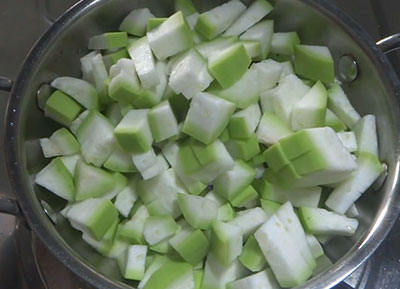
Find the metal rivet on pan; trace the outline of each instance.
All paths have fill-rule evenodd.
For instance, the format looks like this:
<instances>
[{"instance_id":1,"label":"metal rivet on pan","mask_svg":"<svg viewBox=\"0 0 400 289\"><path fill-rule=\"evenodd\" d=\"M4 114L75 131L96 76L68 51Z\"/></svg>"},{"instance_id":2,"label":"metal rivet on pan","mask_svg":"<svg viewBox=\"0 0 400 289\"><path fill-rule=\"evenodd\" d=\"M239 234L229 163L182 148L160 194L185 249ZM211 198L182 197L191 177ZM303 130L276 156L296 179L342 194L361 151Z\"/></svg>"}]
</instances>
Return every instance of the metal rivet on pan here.
<instances>
[{"instance_id":1,"label":"metal rivet on pan","mask_svg":"<svg viewBox=\"0 0 400 289\"><path fill-rule=\"evenodd\" d=\"M57 225L57 215L47 202L46 202L42 200L40 201L44 212L46 215L54 225Z\"/></svg>"},{"instance_id":2,"label":"metal rivet on pan","mask_svg":"<svg viewBox=\"0 0 400 289\"><path fill-rule=\"evenodd\" d=\"M373 190L376 191L377 191L383 186L388 174L387 170L388 170L387 164L385 163L382 164L382 165L384 169L383 171L376 181L374 182L373 186Z\"/></svg>"},{"instance_id":3,"label":"metal rivet on pan","mask_svg":"<svg viewBox=\"0 0 400 289\"><path fill-rule=\"evenodd\" d=\"M346 54L341 56L338 62L338 70L340 78L343 82L349 83L354 81L357 78L358 74L358 66L357 62L352 55Z\"/></svg>"}]
</instances>

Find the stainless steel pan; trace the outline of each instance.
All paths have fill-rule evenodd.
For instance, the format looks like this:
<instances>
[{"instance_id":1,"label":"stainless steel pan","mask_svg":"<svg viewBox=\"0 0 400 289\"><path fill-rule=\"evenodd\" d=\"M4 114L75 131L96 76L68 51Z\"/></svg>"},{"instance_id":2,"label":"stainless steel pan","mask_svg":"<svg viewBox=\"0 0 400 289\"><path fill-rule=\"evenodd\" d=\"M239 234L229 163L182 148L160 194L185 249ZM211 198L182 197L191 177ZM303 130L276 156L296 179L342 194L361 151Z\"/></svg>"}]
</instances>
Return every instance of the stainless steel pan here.
<instances>
[{"instance_id":1,"label":"stainless steel pan","mask_svg":"<svg viewBox=\"0 0 400 289\"><path fill-rule=\"evenodd\" d=\"M166 16L173 12L173 0L96 0L80 2L58 19L35 45L26 59L19 75L14 84L6 79L0 77L0 88L12 90L7 112L5 148L9 177L17 200L0 200L0 211L22 215L32 229L41 239L55 256L80 277L98 288L129 288L129 283L121 279L114 261L103 258L82 241L78 232L73 230L57 213L66 203L33 184L31 176L45 164L37 139L48 135L57 127L52 121L45 119L36 104L36 92L43 83L48 83L57 75L79 76L79 58L85 54L85 48L90 37L101 32L115 30L123 17L133 8L148 7L158 16ZM391 228L400 210L399 181L399 139L400 119L398 98L400 94L400 82L383 52L399 47L399 36L393 36L376 44L360 27L340 11L324 0L276 0L274 14L276 31L297 30L304 43L329 45L337 64L336 74L344 83L344 87L360 114L372 113L377 116L381 159L388 165L387 177L382 186L365 194L359 201L361 225L356 235L351 238L338 238L326 245L326 253L335 261L335 265L298 288L329 288L340 282L366 260L380 244ZM201 10L208 9L224 1L198 0L195 5Z\"/></svg>"}]
</instances>

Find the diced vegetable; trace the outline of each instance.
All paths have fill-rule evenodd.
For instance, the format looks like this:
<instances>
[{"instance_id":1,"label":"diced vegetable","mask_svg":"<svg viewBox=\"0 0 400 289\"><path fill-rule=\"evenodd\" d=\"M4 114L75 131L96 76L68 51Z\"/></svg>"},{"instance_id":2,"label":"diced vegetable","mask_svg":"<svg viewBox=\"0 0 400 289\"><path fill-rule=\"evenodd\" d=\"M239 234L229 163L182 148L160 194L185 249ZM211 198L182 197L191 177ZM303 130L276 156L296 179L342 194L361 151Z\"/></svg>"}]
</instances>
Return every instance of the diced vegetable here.
<instances>
[{"instance_id":1,"label":"diced vegetable","mask_svg":"<svg viewBox=\"0 0 400 289\"><path fill-rule=\"evenodd\" d=\"M319 80L326 83L333 83L334 79L334 64L333 59L328 47L323 46L301 45L296 45L294 48L295 65L295 69L296 73L304 77L314 80Z\"/></svg>"},{"instance_id":2,"label":"diced vegetable","mask_svg":"<svg viewBox=\"0 0 400 289\"><path fill-rule=\"evenodd\" d=\"M119 30L123 31L136 36L143 36L146 34L148 19L153 18L154 18L154 16L150 11L148 8L143 8L139 9L136 9L130 12L123 20L120 25Z\"/></svg>"},{"instance_id":3,"label":"diced vegetable","mask_svg":"<svg viewBox=\"0 0 400 289\"><path fill-rule=\"evenodd\" d=\"M40 139L40 143L43 153L46 158L51 157L65 155L70 155L79 152L80 148L78 143L74 136L65 128L61 128L53 133L49 138L44 138Z\"/></svg>"},{"instance_id":4,"label":"diced vegetable","mask_svg":"<svg viewBox=\"0 0 400 289\"><path fill-rule=\"evenodd\" d=\"M190 29L185 18L184 19L183 13L179 11L174 14L157 27L147 33L147 37L151 48L156 57L161 60L165 59L169 57L177 54L187 49L192 46L193 42Z\"/></svg>"},{"instance_id":5,"label":"diced vegetable","mask_svg":"<svg viewBox=\"0 0 400 289\"><path fill-rule=\"evenodd\" d=\"M246 6L237 0L231 0L231 1L216 7L208 11L203 13L199 16L198 21L196 25L196 30L200 33L206 38L210 40L214 38L228 29L237 18L246 10Z\"/></svg>"}]
</instances>

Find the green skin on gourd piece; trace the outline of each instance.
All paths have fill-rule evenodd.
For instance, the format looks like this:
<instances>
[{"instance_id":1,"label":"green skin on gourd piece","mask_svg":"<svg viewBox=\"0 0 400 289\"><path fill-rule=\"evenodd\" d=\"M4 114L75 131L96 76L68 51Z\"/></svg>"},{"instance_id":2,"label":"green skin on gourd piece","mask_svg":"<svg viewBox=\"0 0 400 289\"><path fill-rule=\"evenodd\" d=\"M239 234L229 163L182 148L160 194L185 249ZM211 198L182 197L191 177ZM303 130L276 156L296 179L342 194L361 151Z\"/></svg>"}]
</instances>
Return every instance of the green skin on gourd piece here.
<instances>
[{"instance_id":1,"label":"green skin on gourd piece","mask_svg":"<svg viewBox=\"0 0 400 289\"><path fill-rule=\"evenodd\" d=\"M75 191L75 187L72 176L62 161L60 157L55 158L46 166L35 176L35 183L43 187L57 195L62 198L68 201L72 201L74 199Z\"/></svg>"},{"instance_id":2,"label":"green skin on gourd piece","mask_svg":"<svg viewBox=\"0 0 400 289\"><path fill-rule=\"evenodd\" d=\"M68 126L72 123L73 120L77 118L79 114L82 110L82 107L74 100L70 97L64 93L56 89L48 99L45 104L45 116L50 118L63 125Z\"/></svg>"},{"instance_id":3,"label":"green skin on gourd piece","mask_svg":"<svg viewBox=\"0 0 400 289\"><path fill-rule=\"evenodd\" d=\"M176 284L175 286L179 286L179 283L187 284L182 282L184 280L189 283L188 285L193 282L194 283L192 270L192 266L188 263L175 261L168 261L162 265L150 278L144 286L143 289L155 289L174 288L173 285Z\"/></svg>"},{"instance_id":4,"label":"green skin on gourd piece","mask_svg":"<svg viewBox=\"0 0 400 289\"><path fill-rule=\"evenodd\" d=\"M128 42L128 37L126 32L110 32L92 37L89 41L89 49L97 50L119 48L127 46Z\"/></svg>"},{"instance_id":5,"label":"green skin on gourd piece","mask_svg":"<svg viewBox=\"0 0 400 289\"><path fill-rule=\"evenodd\" d=\"M114 130L114 135L117 142L123 151L128 152L143 153L147 152L150 148L153 140L147 118L147 110L140 110L140 116L139 114L139 110L130 110L125 116Z\"/></svg>"},{"instance_id":6,"label":"green skin on gourd piece","mask_svg":"<svg viewBox=\"0 0 400 289\"><path fill-rule=\"evenodd\" d=\"M147 24L147 31L150 31L162 24L167 18L165 17L162 17L158 18L149 18Z\"/></svg>"},{"instance_id":7,"label":"green skin on gourd piece","mask_svg":"<svg viewBox=\"0 0 400 289\"><path fill-rule=\"evenodd\" d=\"M209 246L209 242L207 238L200 229L195 230L189 229L187 231L183 230L184 231L179 232L172 238L168 241L171 245L185 261L189 263L194 266L204 259L208 252Z\"/></svg>"},{"instance_id":8,"label":"green skin on gourd piece","mask_svg":"<svg viewBox=\"0 0 400 289\"><path fill-rule=\"evenodd\" d=\"M216 54L209 58L209 68L210 72L216 79L222 88L227 88L231 86L239 80L245 73L251 62L251 59L248 54L246 50L242 44L238 43L231 46Z\"/></svg>"},{"instance_id":9,"label":"green skin on gourd piece","mask_svg":"<svg viewBox=\"0 0 400 289\"><path fill-rule=\"evenodd\" d=\"M300 45L296 45L294 49L295 65L295 69L296 73L304 77L314 80L319 80L325 83L334 83L334 62L328 48L323 46Z\"/></svg>"}]
</instances>

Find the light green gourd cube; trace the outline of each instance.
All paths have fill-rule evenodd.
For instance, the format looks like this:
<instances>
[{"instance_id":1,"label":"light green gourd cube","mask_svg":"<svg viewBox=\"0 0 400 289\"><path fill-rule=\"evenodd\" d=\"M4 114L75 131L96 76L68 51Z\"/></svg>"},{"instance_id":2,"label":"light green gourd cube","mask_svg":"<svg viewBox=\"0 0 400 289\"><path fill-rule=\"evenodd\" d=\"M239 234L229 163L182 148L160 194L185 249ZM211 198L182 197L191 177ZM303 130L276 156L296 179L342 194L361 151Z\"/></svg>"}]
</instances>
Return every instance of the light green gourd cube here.
<instances>
[{"instance_id":1,"label":"light green gourd cube","mask_svg":"<svg viewBox=\"0 0 400 289\"><path fill-rule=\"evenodd\" d=\"M91 62L92 58L99 54L99 52L97 51L92 51L80 58L81 69L82 73L82 79L92 84L94 84L93 71L92 63Z\"/></svg>"},{"instance_id":2,"label":"light green gourd cube","mask_svg":"<svg viewBox=\"0 0 400 289\"><path fill-rule=\"evenodd\" d=\"M256 59L254 58L260 57L261 53L261 46L259 42L258 41L250 40L240 40L240 44L241 42L245 48L247 52L247 53L251 59Z\"/></svg>"},{"instance_id":3,"label":"light green gourd cube","mask_svg":"<svg viewBox=\"0 0 400 289\"><path fill-rule=\"evenodd\" d=\"M107 71L109 71L112 65L116 64L120 59L125 59L129 58L129 55L126 49L124 48L121 49L107 54L104 54L103 57L103 61L105 65Z\"/></svg>"},{"instance_id":4,"label":"light green gourd cube","mask_svg":"<svg viewBox=\"0 0 400 289\"><path fill-rule=\"evenodd\" d=\"M203 41L197 44L196 44L195 48L202 56L208 60L213 54L218 53L218 51L222 50L230 46L238 41L238 37L237 36L233 36L225 37L221 36L209 41Z\"/></svg>"},{"instance_id":5,"label":"light green gourd cube","mask_svg":"<svg viewBox=\"0 0 400 289\"><path fill-rule=\"evenodd\" d=\"M137 74L141 82L141 84L144 89L148 89L160 83L160 79L157 71L155 61L153 55L151 51L147 37L146 36L139 39L132 43L130 43L127 49L130 56L134 62Z\"/></svg>"},{"instance_id":6,"label":"light green gourd cube","mask_svg":"<svg viewBox=\"0 0 400 289\"><path fill-rule=\"evenodd\" d=\"M178 128L178 124L170 105L168 101L163 101L163 102L154 107L149 111L148 115L148 119L151 131L154 138L155 142L160 142L165 140L178 134L179 133Z\"/></svg>"},{"instance_id":7,"label":"light green gourd cube","mask_svg":"<svg viewBox=\"0 0 400 289\"><path fill-rule=\"evenodd\" d=\"M241 160L236 160L233 168L229 170L225 173L218 177L214 182L214 191L226 199L231 200L239 193L248 186L252 182L254 178L256 173L254 169Z\"/></svg>"},{"instance_id":8,"label":"light green gourd cube","mask_svg":"<svg viewBox=\"0 0 400 289\"><path fill-rule=\"evenodd\" d=\"M315 236L310 234L306 234L306 238L310 248L312 254L315 260L316 258L317 268L318 264L317 258L318 258L323 255L324 255L324 251L321 245L318 240Z\"/></svg>"},{"instance_id":9,"label":"light green gourd cube","mask_svg":"<svg viewBox=\"0 0 400 289\"><path fill-rule=\"evenodd\" d=\"M148 8L141 8L139 9L135 9L133 10L124 18L119 27L119 30L122 31L126 32L132 35L138 36L140 37L145 35L148 22L148 19L153 18L154 18L154 16L150 11Z\"/></svg>"},{"instance_id":10,"label":"light green gourd cube","mask_svg":"<svg viewBox=\"0 0 400 289\"><path fill-rule=\"evenodd\" d=\"M153 245L158 243L162 241L176 233L179 229L179 228L174 219L170 216L151 216L146 219L144 226L143 234L146 241L149 245Z\"/></svg>"},{"instance_id":11,"label":"light green gourd cube","mask_svg":"<svg viewBox=\"0 0 400 289\"><path fill-rule=\"evenodd\" d=\"M136 184L138 180L139 179L135 176L136 177L132 177L128 180L127 184L124 189L121 190L117 195L114 202L114 205L121 215L125 217L126 218L128 217L135 203L139 196L136 188Z\"/></svg>"},{"instance_id":12,"label":"light green gourd cube","mask_svg":"<svg viewBox=\"0 0 400 289\"><path fill-rule=\"evenodd\" d=\"M260 227L254 235L280 286L285 288L297 286L306 281L311 275L313 270L304 257L299 249L296 239L287 231L285 226L276 215L273 215Z\"/></svg>"},{"instance_id":13,"label":"light green gourd cube","mask_svg":"<svg viewBox=\"0 0 400 289\"><path fill-rule=\"evenodd\" d=\"M240 35L251 27L259 21L273 10L273 6L269 2L265 0L256 0L246 9L224 33L224 35Z\"/></svg>"},{"instance_id":14,"label":"light green gourd cube","mask_svg":"<svg viewBox=\"0 0 400 289\"><path fill-rule=\"evenodd\" d=\"M243 240L241 230L239 227L226 223L218 221L215 221L212 226L211 231L211 251L214 255L217 260L224 266L228 267L241 254L242 248L242 244Z\"/></svg>"},{"instance_id":15,"label":"light green gourd cube","mask_svg":"<svg viewBox=\"0 0 400 289\"><path fill-rule=\"evenodd\" d=\"M185 191L181 188L177 179L176 174L173 169L169 169L154 177L147 180L139 180L136 187L139 194L144 203L147 204L155 200L163 195L173 195L176 197L176 193L185 193Z\"/></svg>"},{"instance_id":16,"label":"light green gourd cube","mask_svg":"<svg viewBox=\"0 0 400 289\"><path fill-rule=\"evenodd\" d=\"M98 95L95 87L91 84L81 79L70 77L65 76L63 77L59 77L55 79L51 82L51 87L55 88L63 92L74 99L83 106L88 109L97 109L98 105Z\"/></svg>"},{"instance_id":17,"label":"light green gourd cube","mask_svg":"<svg viewBox=\"0 0 400 289\"><path fill-rule=\"evenodd\" d=\"M182 93L187 99L191 99L194 95L206 89L210 84L213 80L213 78L208 71L207 62L205 58L195 49L191 49L183 55L180 58L174 65L171 71L168 84L173 90L177 94Z\"/></svg>"},{"instance_id":18,"label":"light green gourd cube","mask_svg":"<svg viewBox=\"0 0 400 289\"><path fill-rule=\"evenodd\" d=\"M331 260L324 254L316 259L317 265L313 272L313 276L316 276L323 272L324 272L330 268L333 264Z\"/></svg>"},{"instance_id":19,"label":"light green gourd cube","mask_svg":"<svg viewBox=\"0 0 400 289\"><path fill-rule=\"evenodd\" d=\"M208 144L218 138L227 125L230 117L234 111L235 105L232 103L209 93L198 93L193 98L187 115L184 124L182 131L196 139L206 144Z\"/></svg>"},{"instance_id":20,"label":"light green gourd cube","mask_svg":"<svg viewBox=\"0 0 400 289\"><path fill-rule=\"evenodd\" d=\"M124 117L114 130L114 135L117 142L123 151L127 152L140 153L144 153L148 151L151 147L153 140L148 121L147 116L149 110L145 109L139 109L137 110L130 110Z\"/></svg>"},{"instance_id":21,"label":"light green gourd cube","mask_svg":"<svg viewBox=\"0 0 400 289\"><path fill-rule=\"evenodd\" d=\"M293 109L292 114L291 120L292 124L292 129L296 131L302 129L307 128L320 127L324 126L325 122L325 116L327 104L327 92L323 84L319 80L304 96L301 100L297 102Z\"/></svg>"},{"instance_id":22,"label":"light green gourd cube","mask_svg":"<svg viewBox=\"0 0 400 289\"><path fill-rule=\"evenodd\" d=\"M273 34L274 24L273 20L264 20L259 22L250 28L239 37L240 40L251 40L258 41L261 46L261 54L260 58L255 59L258 60L262 60L266 59L266 58L269 53Z\"/></svg>"},{"instance_id":23,"label":"light green gourd cube","mask_svg":"<svg viewBox=\"0 0 400 289\"><path fill-rule=\"evenodd\" d=\"M217 82L213 82L207 90L207 92L212 93L229 101L235 104L239 108L244 109L251 105L256 103L259 98L258 73L255 69L248 69L241 78L237 81L231 86L227 88L222 88Z\"/></svg>"},{"instance_id":24,"label":"light green gourd cube","mask_svg":"<svg viewBox=\"0 0 400 289\"><path fill-rule=\"evenodd\" d=\"M94 36L93 37L89 39L89 43L88 48L94 50L101 50L108 49L119 48L127 46L128 42L128 37L126 32L109 32Z\"/></svg>"},{"instance_id":25,"label":"light green gourd cube","mask_svg":"<svg viewBox=\"0 0 400 289\"><path fill-rule=\"evenodd\" d=\"M108 89L109 83L110 82L109 75L104 62L101 54L98 54L91 59L91 60L93 80L94 80L94 84L98 94L99 100L100 105L108 105L114 101L109 97L108 93Z\"/></svg>"},{"instance_id":26,"label":"light green gourd cube","mask_svg":"<svg viewBox=\"0 0 400 289\"><path fill-rule=\"evenodd\" d=\"M233 114L228 125L229 133L230 137L233 138L244 139L250 137L254 132L260 121L261 117L261 111L259 107L258 103L256 103L251 105L245 109L239 111Z\"/></svg>"},{"instance_id":27,"label":"light green gourd cube","mask_svg":"<svg viewBox=\"0 0 400 289\"><path fill-rule=\"evenodd\" d=\"M272 39L270 52L275 54L282 55L293 55L294 53L294 47L299 44L300 44L300 39L297 33L298 32L277 32L279 33L274 33Z\"/></svg>"},{"instance_id":28,"label":"light green gourd cube","mask_svg":"<svg viewBox=\"0 0 400 289\"><path fill-rule=\"evenodd\" d=\"M82 234L82 239L98 252L103 255L107 256L111 250L113 246L115 237L116 235L119 222L119 219L117 218L114 223L107 231L104 235L102 239L99 241L94 238L90 235L85 233Z\"/></svg>"},{"instance_id":29,"label":"light green gourd cube","mask_svg":"<svg viewBox=\"0 0 400 289\"><path fill-rule=\"evenodd\" d=\"M357 154L364 152L374 155L379 158L378 145L378 141L376 125L376 118L373 114L369 114L364 116L354 125L353 130L354 131L358 146L357 150Z\"/></svg>"},{"instance_id":30,"label":"light green gourd cube","mask_svg":"<svg viewBox=\"0 0 400 289\"><path fill-rule=\"evenodd\" d=\"M195 154L191 145L190 141L186 141L186 142L182 144L179 148L178 157L178 161L183 173L187 175L190 175L195 172L199 170L202 166L200 162L197 158Z\"/></svg>"},{"instance_id":31,"label":"light green gourd cube","mask_svg":"<svg viewBox=\"0 0 400 289\"><path fill-rule=\"evenodd\" d=\"M192 35L189 27L186 20L183 15L184 14L180 11L171 16L160 25L147 33L148 40L150 45L151 49L156 57L161 60L165 59L169 57L177 54L189 48L193 45Z\"/></svg>"},{"instance_id":32,"label":"light green gourd cube","mask_svg":"<svg viewBox=\"0 0 400 289\"><path fill-rule=\"evenodd\" d=\"M256 272L260 271L267 266L267 263L263 254L256 240L253 235L251 235L246 242L244 246L241 254L239 257L239 261L247 268L252 272Z\"/></svg>"},{"instance_id":33,"label":"light green gourd cube","mask_svg":"<svg viewBox=\"0 0 400 289\"><path fill-rule=\"evenodd\" d=\"M250 203L256 200L257 200L258 196L257 191L250 185L234 197L230 202L234 207L245 207Z\"/></svg>"},{"instance_id":34,"label":"light green gourd cube","mask_svg":"<svg viewBox=\"0 0 400 289\"><path fill-rule=\"evenodd\" d=\"M214 255L210 252L207 257L204 269L204 274L203 278L202 289L225 289L228 283L241 278L248 274L248 270L237 260L233 261L233 263L228 266L222 265Z\"/></svg>"},{"instance_id":35,"label":"light green gourd cube","mask_svg":"<svg viewBox=\"0 0 400 289\"><path fill-rule=\"evenodd\" d=\"M226 147L229 152L234 159L240 159L246 161L248 161L260 153L260 148L256 134L252 133L249 138L245 139L234 139L228 140L225 144Z\"/></svg>"},{"instance_id":36,"label":"light green gourd cube","mask_svg":"<svg viewBox=\"0 0 400 289\"><path fill-rule=\"evenodd\" d=\"M346 130L347 127L346 126L331 110L327 108L326 111L325 126L328 126L335 130L337 132L343 131Z\"/></svg>"},{"instance_id":37,"label":"light green gourd cube","mask_svg":"<svg viewBox=\"0 0 400 289\"><path fill-rule=\"evenodd\" d=\"M265 145L272 145L276 143L281 139L292 134L293 132L289 126L278 117L274 114L270 112L265 112L262 116L256 131L257 138L259 142Z\"/></svg>"},{"instance_id":38,"label":"light green gourd cube","mask_svg":"<svg viewBox=\"0 0 400 289\"><path fill-rule=\"evenodd\" d=\"M208 252L209 246L209 241L200 229L194 230L190 228L180 230L174 237L169 240L169 243L178 253L185 261L194 266L200 262L204 259Z\"/></svg>"},{"instance_id":39,"label":"light green gourd cube","mask_svg":"<svg viewBox=\"0 0 400 289\"><path fill-rule=\"evenodd\" d=\"M68 205L62 212L63 216L67 218L70 222L72 227L83 232L84 233L89 235L99 241L101 240L111 226L114 224L118 217L118 213L110 200L94 198L91 198L86 200Z\"/></svg>"},{"instance_id":40,"label":"light green gourd cube","mask_svg":"<svg viewBox=\"0 0 400 289\"><path fill-rule=\"evenodd\" d=\"M342 121L351 129L361 118L359 114L354 108L350 102L346 94L343 90L340 85L335 83L328 90L328 108Z\"/></svg>"},{"instance_id":41,"label":"light green gourd cube","mask_svg":"<svg viewBox=\"0 0 400 289\"><path fill-rule=\"evenodd\" d=\"M133 173L138 172L137 168L134 165L131 157L129 154L122 152L120 148L116 146L110 155L104 163L103 166L107 169L115 172L128 173Z\"/></svg>"},{"instance_id":42,"label":"light green gourd cube","mask_svg":"<svg viewBox=\"0 0 400 289\"><path fill-rule=\"evenodd\" d=\"M290 164L290 160L282 147L281 142L278 142L264 151L263 155L265 160L269 167L272 171L277 172L282 169L286 166ZM292 142L292 145L295 146L295 142Z\"/></svg>"},{"instance_id":43,"label":"light green gourd cube","mask_svg":"<svg viewBox=\"0 0 400 289\"><path fill-rule=\"evenodd\" d=\"M283 68L282 64L271 59L267 59L257 63L252 64L251 69L255 69L258 74L258 83L259 91L262 92L274 88L278 83L282 74Z\"/></svg>"},{"instance_id":44,"label":"light green gourd cube","mask_svg":"<svg viewBox=\"0 0 400 289\"><path fill-rule=\"evenodd\" d=\"M173 289L186 288L190 289L194 289L194 280L192 266L188 263L176 261L167 261L157 270L153 273L146 283L142 288L145 289L166 289L164 288Z\"/></svg>"},{"instance_id":45,"label":"light green gourd cube","mask_svg":"<svg viewBox=\"0 0 400 289\"><path fill-rule=\"evenodd\" d=\"M365 152L360 152L357 159L357 169L352 174L352 175L342 182L338 184L329 196L325 203L327 207L340 214L345 214L352 204L370 187L381 174L385 170L379 160L375 155Z\"/></svg>"},{"instance_id":46,"label":"light green gourd cube","mask_svg":"<svg viewBox=\"0 0 400 289\"><path fill-rule=\"evenodd\" d=\"M236 217L228 223L236 226L240 228L243 235L243 239L245 240L259 228L268 218L267 214L259 207L255 207L257 208L253 208L237 212L237 213Z\"/></svg>"},{"instance_id":47,"label":"light green gourd cube","mask_svg":"<svg viewBox=\"0 0 400 289\"><path fill-rule=\"evenodd\" d=\"M204 274L204 270L195 270L193 271L194 283L194 289L201 289L201 287L203 279Z\"/></svg>"},{"instance_id":48,"label":"light green gourd cube","mask_svg":"<svg viewBox=\"0 0 400 289\"><path fill-rule=\"evenodd\" d=\"M191 139L191 147L196 158L199 162L202 167L190 175L193 179L199 180L205 183L210 183L216 179L216 178L230 169L234 166L234 162L228 151L224 145L221 141L217 140L207 145L195 140Z\"/></svg>"},{"instance_id":49,"label":"light green gourd cube","mask_svg":"<svg viewBox=\"0 0 400 289\"><path fill-rule=\"evenodd\" d=\"M306 231L311 234L323 234L334 235L349 236L353 235L356 231L358 227L359 223L357 219L351 218L320 208L300 207L298 213L299 211L299 217Z\"/></svg>"},{"instance_id":50,"label":"light green gourd cube","mask_svg":"<svg viewBox=\"0 0 400 289\"><path fill-rule=\"evenodd\" d=\"M275 214L277 210L281 207L282 204L279 202L272 201L268 200L260 199L261 206L264 211L268 216L269 217Z\"/></svg>"},{"instance_id":51,"label":"light green gourd cube","mask_svg":"<svg viewBox=\"0 0 400 289\"><path fill-rule=\"evenodd\" d=\"M194 180L183 173L179 159L179 150L180 148L176 142L173 141L168 143L162 148L162 152L165 157L171 165L179 179L183 183L185 188L192 194L198 194L202 192L207 186L199 181Z\"/></svg>"},{"instance_id":52,"label":"light green gourd cube","mask_svg":"<svg viewBox=\"0 0 400 289\"><path fill-rule=\"evenodd\" d=\"M218 210L219 206L215 201L208 199L204 197L187 194L179 194L177 195L179 207L185 219L193 228L198 229L209 229L211 225L217 218ZM205 211L208 214L204 214Z\"/></svg>"},{"instance_id":53,"label":"light green gourd cube","mask_svg":"<svg viewBox=\"0 0 400 289\"><path fill-rule=\"evenodd\" d=\"M138 289L142 289L144 286L155 272L162 267L162 265L170 260L169 258L161 255L155 254L151 261L148 259L146 261L146 270L144 275L141 281L140 281L138 285ZM149 254L148 256L147 258L149 258Z\"/></svg>"},{"instance_id":54,"label":"light green gourd cube","mask_svg":"<svg viewBox=\"0 0 400 289\"><path fill-rule=\"evenodd\" d=\"M86 162L94 165L100 168L112 152L115 144L113 133L114 127L104 115L95 110L89 112L79 126L76 132L76 136L81 148L81 154Z\"/></svg>"},{"instance_id":55,"label":"light green gourd cube","mask_svg":"<svg viewBox=\"0 0 400 289\"><path fill-rule=\"evenodd\" d=\"M270 98L269 102L273 110L267 110L272 112L283 121L287 124L287 126L291 127L291 119L293 110L297 102L300 101L309 90L310 88L302 82L303 81L293 74L289 74L280 80L278 86L270 90L264 92L264 99Z\"/></svg>"},{"instance_id":56,"label":"light green gourd cube","mask_svg":"<svg viewBox=\"0 0 400 289\"><path fill-rule=\"evenodd\" d=\"M147 32L151 31L152 30L160 25L166 20L169 19L166 17L159 17L155 18L149 18L147 22Z\"/></svg>"},{"instance_id":57,"label":"light green gourd cube","mask_svg":"<svg viewBox=\"0 0 400 289\"><path fill-rule=\"evenodd\" d=\"M229 28L240 15L246 10L246 6L238 0L232 0L228 2L216 7L201 14L200 14L195 28L199 33L209 40L214 38L222 33Z\"/></svg>"},{"instance_id":58,"label":"light green gourd cube","mask_svg":"<svg viewBox=\"0 0 400 289\"><path fill-rule=\"evenodd\" d=\"M44 111L46 116L63 125L68 126L73 122L73 120L77 118L82 109L82 107L73 99L66 94L59 90L54 91L46 101Z\"/></svg>"},{"instance_id":59,"label":"light green gourd cube","mask_svg":"<svg viewBox=\"0 0 400 289\"><path fill-rule=\"evenodd\" d=\"M265 270L258 273L253 274L242 279L229 283L226 288L229 289L239 289L243 288L254 289L258 288L269 289L279 289L280 287L271 269L269 268Z\"/></svg>"},{"instance_id":60,"label":"light green gourd cube","mask_svg":"<svg viewBox=\"0 0 400 289\"><path fill-rule=\"evenodd\" d=\"M227 88L231 86L241 79L246 72L251 62L251 59L247 53L246 49L244 47L242 43L236 43L231 45L220 51L213 53L208 60L208 68L210 72L215 78L218 82L223 88Z\"/></svg>"},{"instance_id":61,"label":"light green gourd cube","mask_svg":"<svg viewBox=\"0 0 400 289\"><path fill-rule=\"evenodd\" d=\"M190 0L174 0L174 5L175 11L182 11L185 17L192 15L192 14L197 12L197 11L192 1Z\"/></svg>"},{"instance_id":62,"label":"light green gourd cube","mask_svg":"<svg viewBox=\"0 0 400 289\"><path fill-rule=\"evenodd\" d=\"M114 186L114 179L113 175L100 168L87 164L80 160L76 164L75 170L74 181L76 188L75 197L75 201L79 201L84 200L89 198L100 197L110 191Z\"/></svg>"},{"instance_id":63,"label":"light green gourd cube","mask_svg":"<svg viewBox=\"0 0 400 289\"><path fill-rule=\"evenodd\" d=\"M145 222L149 216L149 214L145 206L141 205L138 209L133 215L131 219L124 223L120 224L120 235L127 240L132 244L145 244L144 236L143 234Z\"/></svg>"},{"instance_id":64,"label":"light green gourd cube","mask_svg":"<svg viewBox=\"0 0 400 289\"><path fill-rule=\"evenodd\" d=\"M300 75L306 78L313 80L319 80L325 83L333 83L335 75L334 74L334 61L328 47L324 46L306 45L302 45L298 44L294 48L295 68L296 74Z\"/></svg>"},{"instance_id":65,"label":"light green gourd cube","mask_svg":"<svg viewBox=\"0 0 400 289\"><path fill-rule=\"evenodd\" d=\"M75 168L77 161L82 159L80 155L81 154L74 154L72 155L64 156L60 157L60 158L64 165L67 169L71 175L72 176L74 175L75 169Z\"/></svg>"},{"instance_id":66,"label":"light green gourd cube","mask_svg":"<svg viewBox=\"0 0 400 289\"><path fill-rule=\"evenodd\" d=\"M299 250L311 268L314 269L316 265L315 259L311 251L311 249L304 230L302 224L291 203L289 202L284 203L275 214L279 219L285 227L285 228L291 235L294 240L296 240Z\"/></svg>"},{"instance_id":67,"label":"light green gourd cube","mask_svg":"<svg viewBox=\"0 0 400 289\"><path fill-rule=\"evenodd\" d=\"M104 194L104 195L100 197L103 198L111 200L115 198L117 194L123 190L127 184L128 181L126 177L122 174L118 172L114 173L113 174L114 184L112 188Z\"/></svg>"},{"instance_id":68,"label":"light green gourd cube","mask_svg":"<svg viewBox=\"0 0 400 289\"><path fill-rule=\"evenodd\" d=\"M58 196L68 201L72 201L74 199L75 191L75 187L72 176L60 158L56 157L48 165L43 168L35 175L34 182L39 185L45 188Z\"/></svg>"},{"instance_id":69,"label":"light green gourd cube","mask_svg":"<svg viewBox=\"0 0 400 289\"><path fill-rule=\"evenodd\" d=\"M115 64L110 68L110 74L111 80L108 87L108 92L111 98L125 105L131 104L137 99L141 96L141 89L138 77L137 75L134 61L130 59L122 58Z\"/></svg>"},{"instance_id":70,"label":"light green gourd cube","mask_svg":"<svg viewBox=\"0 0 400 289\"><path fill-rule=\"evenodd\" d=\"M126 251L124 252L117 258L118 264L122 277L129 280L136 280L140 281L143 278L145 270L145 266L147 250L147 246L141 245L133 245L128 247Z\"/></svg>"},{"instance_id":71,"label":"light green gourd cube","mask_svg":"<svg viewBox=\"0 0 400 289\"><path fill-rule=\"evenodd\" d=\"M233 220L236 216L236 212L230 203L227 203L219 207L217 216L217 220L223 222L227 222Z\"/></svg>"},{"instance_id":72,"label":"light green gourd cube","mask_svg":"<svg viewBox=\"0 0 400 289\"><path fill-rule=\"evenodd\" d=\"M148 89L142 89L140 97L133 102L134 107L139 108L150 108L160 103L163 97L165 91L167 87L167 76L165 71L166 67L166 63L163 61L158 61L156 64L156 71L158 75L159 83L156 85Z\"/></svg>"},{"instance_id":73,"label":"light green gourd cube","mask_svg":"<svg viewBox=\"0 0 400 289\"><path fill-rule=\"evenodd\" d=\"M54 132L49 138L45 138L39 139L43 154L45 158L64 155L70 155L79 152L79 144L73 135L65 128L61 128Z\"/></svg>"},{"instance_id":74,"label":"light green gourd cube","mask_svg":"<svg viewBox=\"0 0 400 289\"><path fill-rule=\"evenodd\" d=\"M348 151L352 153L357 151L358 147L357 145L357 141L355 133L353 131L349 131L347 132L341 131L343 132L338 132L337 135L341 141Z\"/></svg>"}]
</instances>

